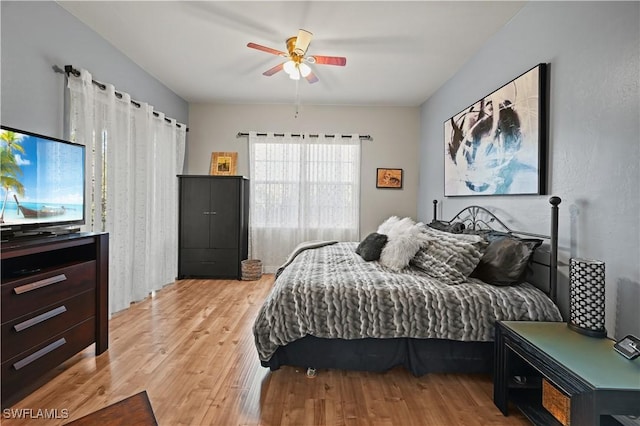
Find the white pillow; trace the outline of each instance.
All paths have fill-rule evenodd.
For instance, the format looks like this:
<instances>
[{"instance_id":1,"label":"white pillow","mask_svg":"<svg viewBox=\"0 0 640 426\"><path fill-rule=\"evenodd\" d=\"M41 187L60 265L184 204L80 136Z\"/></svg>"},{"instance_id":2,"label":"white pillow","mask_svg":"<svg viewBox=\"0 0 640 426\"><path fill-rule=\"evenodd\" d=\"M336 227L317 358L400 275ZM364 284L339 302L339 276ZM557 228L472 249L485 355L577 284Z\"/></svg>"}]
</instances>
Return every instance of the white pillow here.
<instances>
[{"instance_id":1,"label":"white pillow","mask_svg":"<svg viewBox=\"0 0 640 426\"><path fill-rule=\"evenodd\" d=\"M387 243L382 250L379 261L383 265L395 271L399 271L408 266L410 261L416 254L425 240L422 230L423 223L416 224L411 218L407 217L400 219L394 215L383 223L378 229L378 233L387 235L388 239Z\"/></svg>"},{"instance_id":2,"label":"white pillow","mask_svg":"<svg viewBox=\"0 0 640 426\"><path fill-rule=\"evenodd\" d=\"M401 219L397 216L391 216L382 223L378 228L377 233L381 234L388 235L390 231L400 220Z\"/></svg>"}]
</instances>

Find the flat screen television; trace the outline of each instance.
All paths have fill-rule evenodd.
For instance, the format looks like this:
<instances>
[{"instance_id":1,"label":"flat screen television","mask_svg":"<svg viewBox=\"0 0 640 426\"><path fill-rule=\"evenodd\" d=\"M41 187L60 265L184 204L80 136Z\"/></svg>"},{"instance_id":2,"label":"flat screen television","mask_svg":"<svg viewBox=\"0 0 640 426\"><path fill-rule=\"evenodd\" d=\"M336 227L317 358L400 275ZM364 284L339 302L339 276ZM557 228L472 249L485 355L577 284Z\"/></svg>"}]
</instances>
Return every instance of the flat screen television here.
<instances>
[{"instance_id":1,"label":"flat screen television","mask_svg":"<svg viewBox=\"0 0 640 426\"><path fill-rule=\"evenodd\" d=\"M0 126L0 177L1 181L0 196L0 226L3 241L12 237L27 236L50 235L72 229L77 231L78 225L85 224L85 147L71 142L26 131Z\"/></svg>"}]
</instances>

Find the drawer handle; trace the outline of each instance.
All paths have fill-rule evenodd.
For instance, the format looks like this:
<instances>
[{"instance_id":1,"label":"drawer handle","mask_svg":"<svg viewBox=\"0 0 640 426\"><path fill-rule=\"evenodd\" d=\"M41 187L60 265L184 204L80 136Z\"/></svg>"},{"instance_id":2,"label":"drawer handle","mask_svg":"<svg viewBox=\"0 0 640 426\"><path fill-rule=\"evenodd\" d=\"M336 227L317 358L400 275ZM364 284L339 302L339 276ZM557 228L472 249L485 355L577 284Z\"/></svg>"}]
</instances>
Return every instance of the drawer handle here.
<instances>
[{"instance_id":1,"label":"drawer handle","mask_svg":"<svg viewBox=\"0 0 640 426\"><path fill-rule=\"evenodd\" d=\"M67 343L65 338L61 338L56 341L37 351L23 359L13 364L13 367L18 370L26 366L56 349Z\"/></svg>"},{"instance_id":2,"label":"drawer handle","mask_svg":"<svg viewBox=\"0 0 640 426\"><path fill-rule=\"evenodd\" d=\"M53 277L48 278L30 283L13 289L16 294L20 294L34 290L60 282L65 281L67 278L65 274L61 274Z\"/></svg>"},{"instance_id":3,"label":"drawer handle","mask_svg":"<svg viewBox=\"0 0 640 426\"><path fill-rule=\"evenodd\" d=\"M40 323L45 321L51 318L61 314L67 311L66 307L63 305L47 312L15 325L14 326L15 331L19 332Z\"/></svg>"}]
</instances>

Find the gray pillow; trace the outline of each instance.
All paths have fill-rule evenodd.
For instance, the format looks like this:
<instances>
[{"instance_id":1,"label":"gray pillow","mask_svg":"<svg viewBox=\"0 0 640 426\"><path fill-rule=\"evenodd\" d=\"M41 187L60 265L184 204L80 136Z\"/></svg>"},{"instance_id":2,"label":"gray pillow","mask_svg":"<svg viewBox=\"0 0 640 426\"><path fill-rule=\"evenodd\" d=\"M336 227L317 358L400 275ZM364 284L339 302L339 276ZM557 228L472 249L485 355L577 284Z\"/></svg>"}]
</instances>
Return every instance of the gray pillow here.
<instances>
[{"instance_id":1,"label":"gray pillow","mask_svg":"<svg viewBox=\"0 0 640 426\"><path fill-rule=\"evenodd\" d=\"M486 283L502 286L517 284L523 281L529 261L535 249L542 244L542 240L536 239L522 239L512 235L496 232L489 232L485 236L490 243L479 263L470 276L481 280Z\"/></svg>"},{"instance_id":2,"label":"gray pillow","mask_svg":"<svg viewBox=\"0 0 640 426\"><path fill-rule=\"evenodd\" d=\"M379 260L382 250L386 244L388 239L387 235L376 233L375 232L370 234L360 243L356 249L356 253L360 255L365 261Z\"/></svg>"},{"instance_id":3,"label":"gray pillow","mask_svg":"<svg viewBox=\"0 0 640 426\"><path fill-rule=\"evenodd\" d=\"M454 223L439 220L435 220L428 224L427 226L441 231L448 232L455 234L460 234L465 231L465 227L464 223L460 222L452 222Z\"/></svg>"}]
</instances>

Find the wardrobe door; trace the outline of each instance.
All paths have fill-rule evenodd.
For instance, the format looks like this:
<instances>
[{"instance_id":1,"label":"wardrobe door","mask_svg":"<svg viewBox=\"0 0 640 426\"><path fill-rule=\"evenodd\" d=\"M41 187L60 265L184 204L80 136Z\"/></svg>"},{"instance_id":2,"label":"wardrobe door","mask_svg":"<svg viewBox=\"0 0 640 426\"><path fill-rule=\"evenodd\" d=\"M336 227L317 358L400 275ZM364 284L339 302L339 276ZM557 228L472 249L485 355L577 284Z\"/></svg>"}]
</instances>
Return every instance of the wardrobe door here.
<instances>
[{"instance_id":1,"label":"wardrobe door","mask_svg":"<svg viewBox=\"0 0 640 426\"><path fill-rule=\"evenodd\" d=\"M180 179L181 185L180 213L181 217L180 230L180 244L181 248L210 248L210 243L209 239L210 231L210 178L202 177L204 178L188 178Z\"/></svg>"},{"instance_id":2,"label":"wardrobe door","mask_svg":"<svg viewBox=\"0 0 640 426\"><path fill-rule=\"evenodd\" d=\"M239 198L240 190L239 186L240 184L240 179L220 179L211 181L210 196L210 223L209 246L212 248L238 248L239 240L240 212Z\"/></svg>"}]
</instances>

